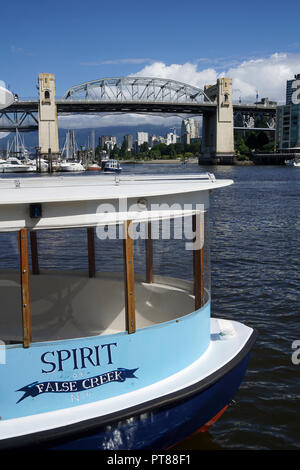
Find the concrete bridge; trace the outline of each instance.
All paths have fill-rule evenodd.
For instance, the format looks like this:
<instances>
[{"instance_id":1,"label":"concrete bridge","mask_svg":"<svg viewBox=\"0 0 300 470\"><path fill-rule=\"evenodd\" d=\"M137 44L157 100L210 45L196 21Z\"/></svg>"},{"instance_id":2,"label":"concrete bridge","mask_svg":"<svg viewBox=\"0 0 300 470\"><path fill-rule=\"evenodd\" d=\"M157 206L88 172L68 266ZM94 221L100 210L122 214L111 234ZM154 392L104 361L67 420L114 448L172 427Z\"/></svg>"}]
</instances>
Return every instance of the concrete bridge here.
<instances>
[{"instance_id":1,"label":"concrete bridge","mask_svg":"<svg viewBox=\"0 0 300 470\"><path fill-rule=\"evenodd\" d=\"M15 101L10 107L0 111L0 131L26 131L39 130L39 145L42 154L46 154L50 149L53 154L59 153L57 115L110 113L148 113L156 115L203 115L202 148L202 157L210 159L222 157L222 159L231 158L234 154L234 128L246 130L260 129L275 130L276 107L266 102L259 104L232 104L232 80L228 78L218 79L216 85L206 85L203 90L196 87L172 80L155 78L131 77L102 79L86 83L70 88L62 98L56 99L55 94L55 79L53 74L38 74L39 99ZM256 120L263 123L263 127L257 127Z\"/></svg>"}]
</instances>

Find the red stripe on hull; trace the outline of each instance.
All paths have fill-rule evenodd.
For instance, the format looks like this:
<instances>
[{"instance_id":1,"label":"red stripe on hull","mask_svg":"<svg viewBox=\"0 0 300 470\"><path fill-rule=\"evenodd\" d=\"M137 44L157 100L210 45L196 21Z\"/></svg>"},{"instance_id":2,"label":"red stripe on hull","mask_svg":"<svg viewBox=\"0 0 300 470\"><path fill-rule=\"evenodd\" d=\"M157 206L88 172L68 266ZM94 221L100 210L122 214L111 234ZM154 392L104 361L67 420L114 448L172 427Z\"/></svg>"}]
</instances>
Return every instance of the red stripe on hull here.
<instances>
[{"instance_id":1,"label":"red stripe on hull","mask_svg":"<svg viewBox=\"0 0 300 470\"><path fill-rule=\"evenodd\" d=\"M211 426L221 417L228 407L230 405L226 405L225 407L218 412L215 416L202 426L196 431L190 435L187 439L189 439L198 434L199 433L205 432L208 431ZM167 448L166 450L168 450L179 444L178 441L177 443Z\"/></svg>"}]
</instances>

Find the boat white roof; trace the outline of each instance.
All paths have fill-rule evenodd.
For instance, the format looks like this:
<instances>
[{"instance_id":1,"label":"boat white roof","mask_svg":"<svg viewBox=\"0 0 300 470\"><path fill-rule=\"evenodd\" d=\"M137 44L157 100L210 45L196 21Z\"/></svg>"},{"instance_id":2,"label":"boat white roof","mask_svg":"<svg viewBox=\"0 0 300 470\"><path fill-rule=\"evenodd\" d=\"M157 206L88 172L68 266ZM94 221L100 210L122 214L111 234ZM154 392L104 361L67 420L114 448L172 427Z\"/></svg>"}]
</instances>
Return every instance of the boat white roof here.
<instances>
[{"instance_id":1,"label":"boat white roof","mask_svg":"<svg viewBox=\"0 0 300 470\"><path fill-rule=\"evenodd\" d=\"M215 189L233 184L233 180L216 180L213 174L171 175L117 175L119 176L104 174L95 176L67 176L8 178L0 178L0 205L15 204L43 203L87 201L95 200L100 201L125 198L135 198L190 193Z\"/></svg>"},{"instance_id":2,"label":"boat white roof","mask_svg":"<svg viewBox=\"0 0 300 470\"><path fill-rule=\"evenodd\" d=\"M216 180L213 175L150 175L120 176L102 174L95 176L83 175L79 176L27 177L16 179L0 177L0 232L7 231L15 231L25 228L32 230L38 230L115 225L123 224L127 219L135 223L189 216L196 213L203 213L209 206L209 194L210 190L223 187L232 184L232 180ZM30 209L30 204L41 204L40 213L36 216L32 216Z\"/></svg>"}]
</instances>

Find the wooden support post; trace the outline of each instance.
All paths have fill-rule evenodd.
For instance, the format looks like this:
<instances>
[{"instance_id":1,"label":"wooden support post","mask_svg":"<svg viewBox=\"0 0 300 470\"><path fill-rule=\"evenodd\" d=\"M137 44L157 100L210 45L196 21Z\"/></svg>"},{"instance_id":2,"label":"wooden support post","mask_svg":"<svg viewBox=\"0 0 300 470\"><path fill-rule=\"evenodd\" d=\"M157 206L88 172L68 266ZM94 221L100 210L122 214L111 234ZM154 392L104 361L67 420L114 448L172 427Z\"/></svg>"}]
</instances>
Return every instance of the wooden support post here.
<instances>
[{"instance_id":1,"label":"wooden support post","mask_svg":"<svg viewBox=\"0 0 300 470\"><path fill-rule=\"evenodd\" d=\"M30 238L31 250L32 270L32 274L36 275L40 273L39 269L38 254L37 234L35 231L30 231Z\"/></svg>"},{"instance_id":2,"label":"wooden support post","mask_svg":"<svg viewBox=\"0 0 300 470\"><path fill-rule=\"evenodd\" d=\"M202 307L204 299L204 252L203 248L193 250L193 257L194 279L194 286L195 306L195 310L196 310ZM200 237L200 215L194 214L192 219L193 231L196 235L195 240L197 236Z\"/></svg>"},{"instance_id":3,"label":"wooden support post","mask_svg":"<svg viewBox=\"0 0 300 470\"><path fill-rule=\"evenodd\" d=\"M152 231L151 222L149 221L147 225L148 229L147 233L147 237L145 241L146 257L146 282L148 283L152 283L153 281L153 250Z\"/></svg>"},{"instance_id":4,"label":"wooden support post","mask_svg":"<svg viewBox=\"0 0 300 470\"><path fill-rule=\"evenodd\" d=\"M89 227L88 229L87 227L88 245L88 253L89 273L89 277L92 278L96 276L95 252L95 234L94 227Z\"/></svg>"},{"instance_id":5,"label":"wooden support post","mask_svg":"<svg viewBox=\"0 0 300 470\"><path fill-rule=\"evenodd\" d=\"M21 229L18 234L19 248L19 261L20 271L21 293L22 318L23 322L23 347L28 348L32 340L31 308L30 301L29 271L28 252L28 242L27 229Z\"/></svg>"},{"instance_id":6,"label":"wooden support post","mask_svg":"<svg viewBox=\"0 0 300 470\"><path fill-rule=\"evenodd\" d=\"M126 324L126 328L129 334L136 332L135 307L135 296L134 273L133 246L132 231L132 221L124 221L124 240L123 244L124 248L124 269L125 291L125 304Z\"/></svg>"}]
</instances>

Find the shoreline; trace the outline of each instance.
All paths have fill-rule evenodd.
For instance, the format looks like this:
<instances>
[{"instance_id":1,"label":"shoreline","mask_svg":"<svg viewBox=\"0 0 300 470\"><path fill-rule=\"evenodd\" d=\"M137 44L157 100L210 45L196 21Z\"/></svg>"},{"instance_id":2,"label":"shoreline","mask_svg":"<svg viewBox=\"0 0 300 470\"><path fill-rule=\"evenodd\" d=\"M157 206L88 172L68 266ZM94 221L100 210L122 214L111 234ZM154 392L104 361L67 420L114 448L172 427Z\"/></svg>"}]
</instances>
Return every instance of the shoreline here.
<instances>
[{"instance_id":1,"label":"shoreline","mask_svg":"<svg viewBox=\"0 0 300 470\"><path fill-rule=\"evenodd\" d=\"M122 164L168 164L181 165L185 164L182 161L178 160L168 160L158 159L156 160L120 160L121 165ZM237 160L229 164L231 165L244 166L251 166L256 164L252 161L248 160L242 161L237 161ZM217 163L212 163L204 162L199 166L215 166L216 164ZM198 164L198 160L194 160L192 161L188 161L185 163L190 164Z\"/></svg>"},{"instance_id":2,"label":"shoreline","mask_svg":"<svg viewBox=\"0 0 300 470\"><path fill-rule=\"evenodd\" d=\"M172 160L170 159L166 160L162 159L158 159L156 160L119 160L121 164L128 164L132 163L137 164L176 164L180 165L184 163L180 160ZM198 161L194 161L192 162L186 162L189 163L198 164Z\"/></svg>"}]
</instances>

